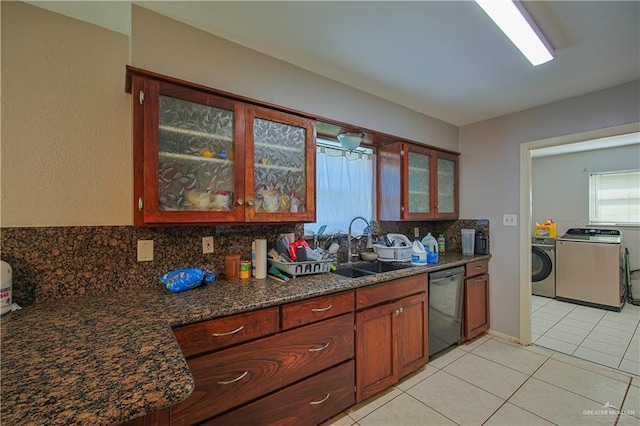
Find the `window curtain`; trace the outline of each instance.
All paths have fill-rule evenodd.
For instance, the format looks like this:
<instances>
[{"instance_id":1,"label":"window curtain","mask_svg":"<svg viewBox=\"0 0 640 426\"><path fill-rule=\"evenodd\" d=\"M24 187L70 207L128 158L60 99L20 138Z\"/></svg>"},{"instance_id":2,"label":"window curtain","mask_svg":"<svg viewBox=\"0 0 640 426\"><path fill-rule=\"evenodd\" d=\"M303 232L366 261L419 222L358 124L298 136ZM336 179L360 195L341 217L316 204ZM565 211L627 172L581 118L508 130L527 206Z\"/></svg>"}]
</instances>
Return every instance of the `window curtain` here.
<instances>
[{"instance_id":1,"label":"window curtain","mask_svg":"<svg viewBox=\"0 0 640 426\"><path fill-rule=\"evenodd\" d=\"M348 152L343 150L324 147L318 147L316 154L316 223L304 225L307 233L315 233L323 225L327 225L325 234L341 233L346 234L351 220L356 216L364 216L369 222L373 217L373 156L369 154L356 152ZM359 220L352 225L352 234L356 236L362 234L366 226L363 221Z\"/></svg>"}]
</instances>

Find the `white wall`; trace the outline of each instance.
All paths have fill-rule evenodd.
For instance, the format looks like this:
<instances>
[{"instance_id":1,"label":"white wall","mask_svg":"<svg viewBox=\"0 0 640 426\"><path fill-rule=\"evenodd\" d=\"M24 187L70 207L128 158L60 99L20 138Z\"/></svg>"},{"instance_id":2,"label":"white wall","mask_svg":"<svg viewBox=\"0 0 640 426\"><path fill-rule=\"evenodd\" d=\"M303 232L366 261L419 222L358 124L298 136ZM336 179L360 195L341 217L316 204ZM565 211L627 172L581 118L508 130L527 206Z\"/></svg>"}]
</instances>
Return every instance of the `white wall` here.
<instances>
[{"instance_id":1,"label":"white wall","mask_svg":"<svg viewBox=\"0 0 640 426\"><path fill-rule=\"evenodd\" d=\"M589 173L640 169L640 144L619 147L586 151L568 154L532 158L532 221L541 223L549 218L556 222L558 236L563 235L570 227L589 227L589 185L588 181ZM629 249L632 269L640 269L640 230L636 227L613 227L622 230L625 244Z\"/></svg>"},{"instance_id":2,"label":"white wall","mask_svg":"<svg viewBox=\"0 0 640 426\"><path fill-rule=\"evenodd\" d=\"M198 83L218 89L301 111L321 117L332 119L454 151L458 151L458 128L452 125L321 76L256 51L223 39L137 6L132 7L132 62L134 66Z\"/></svg>"},{"instance_id":3,"label":"white wall","mask_svg":"<svg viewBox=\"0 0 640 426\"><path fill-rule=\"evenodd\" d=\"M520 144L632 123L640 123L640 80L608 89L542 106L502 117L462 127L460 131L460 187L461 217L487 217L491 222L491 249L493 257L490 264L491 282L490 289L491 329L515 337L519 337L520 236L519 227L502 227L502 215L506 213L518 213L520 208Z\"/></svg>"}]
</instances>

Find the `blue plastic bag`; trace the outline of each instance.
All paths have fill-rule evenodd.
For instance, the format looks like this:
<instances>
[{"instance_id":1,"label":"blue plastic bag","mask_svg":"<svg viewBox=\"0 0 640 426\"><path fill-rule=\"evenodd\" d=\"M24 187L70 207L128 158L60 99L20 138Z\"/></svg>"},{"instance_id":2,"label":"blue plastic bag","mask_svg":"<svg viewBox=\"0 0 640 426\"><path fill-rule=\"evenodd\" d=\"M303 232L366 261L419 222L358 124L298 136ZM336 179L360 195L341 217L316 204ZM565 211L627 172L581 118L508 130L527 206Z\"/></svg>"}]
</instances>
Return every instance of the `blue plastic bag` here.
<instances>
[{"instance_id":1,"label":"blue plastic bag","mask_svg":"<svg viewBox=\"0 0 640 426\"><path fill-rule=\"evenodd\" d=\"M186 268L169 272L159 277L160 281L164 283L169 291L176 293L195 288L203 282L212 282L215 278L215 273L212 271L193 268Z\"/></svg>"}]
</instances>

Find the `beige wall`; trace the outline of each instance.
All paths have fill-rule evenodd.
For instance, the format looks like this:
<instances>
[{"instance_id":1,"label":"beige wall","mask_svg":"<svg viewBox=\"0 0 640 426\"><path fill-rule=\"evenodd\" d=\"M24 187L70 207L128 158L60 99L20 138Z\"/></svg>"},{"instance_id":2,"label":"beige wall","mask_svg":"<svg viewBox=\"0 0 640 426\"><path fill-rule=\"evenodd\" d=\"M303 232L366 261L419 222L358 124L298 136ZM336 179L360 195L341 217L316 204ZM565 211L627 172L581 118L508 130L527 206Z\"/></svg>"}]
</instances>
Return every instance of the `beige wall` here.
<instances>
[{"instance_id":1,"label":"beige wall","mask_svg":"<svg viewBox=\"0 0 640 426\"><path fill-rule=\"evenodd\" d=\"M2 2L1 41L2 45L1 222L2 227L89 225L121 225L132 224L132 158L130 96L124 92L125 68L128 57L128 37L20 2Z\"/></svg>"},{"instance_id":2,"label":"beige wall","mask_svg":"<svg viewBox=\"0 0 640 426\"><path fill-rule=\"evenodd\" d=\"M519 227L502 227L502 214L518 214L520 209L520 144L524 143L640 122L640 81L630 83L578 97L565 100L460 128L460 197L461 217L479 217L488 218L492 224L490 245L493 257L490 264L491 282L491 329L515 337L519 336L519 314L520 248ZM528 226L520 222L522 218L518 215L519 225ZM556 179L563 179L560 173Z\"/></svg>"},{"instance_id":3,"label":"beige wall","mask_svg":"<svg viewBox=\"0 0 640 426\"><path fill-rule=\"evenodd\" d=\"M134 5L132 9L132 65L195 82L214 88L306 112L318 116L341 121L451 150L458 151L458 128L452 125L315 74L285 62L215 36Z\"/></svg>"}]
</instances>

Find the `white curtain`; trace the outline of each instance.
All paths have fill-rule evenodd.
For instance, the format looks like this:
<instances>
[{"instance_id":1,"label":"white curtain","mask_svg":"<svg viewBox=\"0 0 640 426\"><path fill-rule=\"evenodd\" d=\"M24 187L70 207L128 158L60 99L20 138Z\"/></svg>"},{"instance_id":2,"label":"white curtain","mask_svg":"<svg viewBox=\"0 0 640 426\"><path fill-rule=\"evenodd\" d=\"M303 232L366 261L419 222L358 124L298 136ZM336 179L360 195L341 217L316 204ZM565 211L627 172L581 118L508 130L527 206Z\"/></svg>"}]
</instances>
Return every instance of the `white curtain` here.
<instances>
[{"instance_id":1,"label":"white curtain","mask_svg":"<svg viewBox=\"0 0 640 426\"><path fill-rule=\"evenodd\" d=\"M337 149L322 147L318 147L316 157L316 216L317 222L312 224L305 224L305 232L310 233L317 232L322 225L327 225L324 234L333 234L339 232L346 234L351 220L356 216L363 216L370 222L373 217L373 155L355 152L349 152ZM362 234L366 225L363 221L359 220L352 225L352 234L356 236Z\"/></svg>"}]
</instances>

